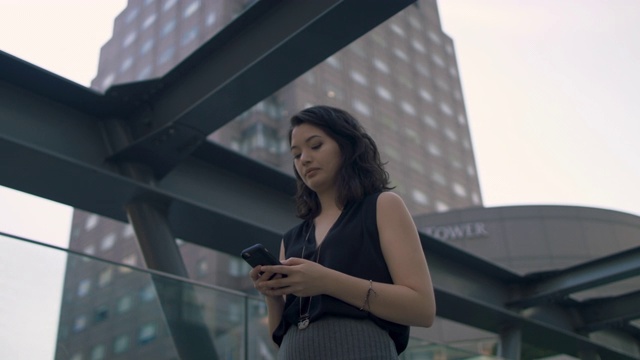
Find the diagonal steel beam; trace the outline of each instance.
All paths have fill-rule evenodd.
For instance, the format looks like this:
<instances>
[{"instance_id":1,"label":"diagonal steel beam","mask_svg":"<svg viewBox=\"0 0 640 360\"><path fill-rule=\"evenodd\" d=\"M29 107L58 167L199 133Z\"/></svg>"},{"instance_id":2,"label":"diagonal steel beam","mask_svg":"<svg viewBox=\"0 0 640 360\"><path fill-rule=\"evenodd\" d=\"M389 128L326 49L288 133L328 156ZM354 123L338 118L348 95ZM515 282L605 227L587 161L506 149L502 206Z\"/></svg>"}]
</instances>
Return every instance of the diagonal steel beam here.
<instances>
[{"instance_id":1,"label":"diagonal steel beam","mask_svg":"<svg viewBox=\"0 0 640 360\"><path fill-rule=\"evenodd\" d=\"M106 94L125 96L132 102L139 104L139 110L130 117L134 142L116 150L113 159L120 161L146 161L153 167L157 177L162 177L211 133L302 74L416 0L318 0L310 1L288 0L263 0L256 3L160 80L150 82L146 89L136 84L112 87Z\"/></svg>"},{"instance_id":2,"label":"diagonal steel beam","mask_svg":"<svg viewBox=\"0 0 640 360\"><path fill-rule=\"evenodd\" d=\"M632 293L611 298L600 299L596 299L584 302L578 306L578 310L585 325L580 330L591 332L613 327L619 328L629 323L629 321L640 318L640 290Z\"/></svg>"},{"instance_id":3,"label":"diagonal steel beam","mask_svg":"<svg viewBox=\"0 0 640 360\"><path fill-rule=\"evenodd\" d=\"M539 280L532 280L526 285L518 289L518 295L510 300L508 305L517 308L525 308L560 300L572 293L592 288L631 277L640 275L640 247L625 251L578 265L549 275Z\"/></svg>"}]
</instances>

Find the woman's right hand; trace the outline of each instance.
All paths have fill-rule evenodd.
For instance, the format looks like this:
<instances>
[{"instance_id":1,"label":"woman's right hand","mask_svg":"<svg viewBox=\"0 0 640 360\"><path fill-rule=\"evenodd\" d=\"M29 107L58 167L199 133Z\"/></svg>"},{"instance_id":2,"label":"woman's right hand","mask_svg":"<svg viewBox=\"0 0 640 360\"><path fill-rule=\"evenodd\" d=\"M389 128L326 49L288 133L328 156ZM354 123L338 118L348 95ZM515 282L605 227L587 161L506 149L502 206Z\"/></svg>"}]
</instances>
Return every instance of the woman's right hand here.
<instances>
[{"instance_id":1,"label":"woman's right hand","mask_svg":"<svg viewBox=\"0 0 640 360\"><path fill-rule=\"evenodd\" d=\"M270 279L274 274L270 272L265 272L261 274L261 266L256 266L250 271L249 275L253 282L254 288L259 292L265 296L270 297L277 297L279 296L274 296L270 294L265 293L262 289L266 288L262 284ZM276 273L274 278L277 278L278 276Z\"/></svg>"}]
</instances>

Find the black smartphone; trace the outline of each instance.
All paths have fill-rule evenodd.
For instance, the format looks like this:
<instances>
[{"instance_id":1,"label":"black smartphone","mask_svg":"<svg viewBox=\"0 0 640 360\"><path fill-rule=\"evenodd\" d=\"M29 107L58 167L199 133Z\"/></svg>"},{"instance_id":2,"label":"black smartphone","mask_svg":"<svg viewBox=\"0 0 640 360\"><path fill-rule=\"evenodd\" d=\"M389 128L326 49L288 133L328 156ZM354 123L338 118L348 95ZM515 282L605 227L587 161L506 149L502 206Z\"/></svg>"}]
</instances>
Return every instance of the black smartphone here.
<instances>
[{"instance_id":1,"label":"black smartphone","mask_svg":"<svg viewBox=\"0 0 640 360\"><path fill-rule=\"evenodd\" d=\"M241 255L243 259L253 267L261 265L281 265L280 261L270 252L261 244L256 244L242 251Z\"/></svg>"},{"instance_id":2,"label":"black smartphone","mask_svg":"<svg viewBox=\"0 0 640 360\"><path fill-rule=\"evenodd\" d=\"M270 252L261 244L255 244L241 252L241 257L248 263L253 267L261 265L281 265L280 261ZM270 280L277 274L275 274L268 280Z\"/></svg>"}]
</instances>

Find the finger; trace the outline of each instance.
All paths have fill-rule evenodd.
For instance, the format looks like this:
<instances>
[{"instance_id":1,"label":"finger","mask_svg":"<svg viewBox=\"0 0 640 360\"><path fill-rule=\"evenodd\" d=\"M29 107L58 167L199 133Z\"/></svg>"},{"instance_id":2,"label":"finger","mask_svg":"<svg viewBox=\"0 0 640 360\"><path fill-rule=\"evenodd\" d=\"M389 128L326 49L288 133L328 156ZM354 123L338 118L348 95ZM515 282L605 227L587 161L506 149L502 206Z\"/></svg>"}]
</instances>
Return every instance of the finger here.
<instances>
[{"instance_id":1,"label":"finger","mask_svg":"<svg viewBox=\"0 0 640 360\"><path fill-rule=\"evenodd\" d=\"M261 271L266 272L282 274L289 274L291 270L289 266L283 265L272 265L268 266L263 266L261 267Z\"/></svg>"}]
</instances>

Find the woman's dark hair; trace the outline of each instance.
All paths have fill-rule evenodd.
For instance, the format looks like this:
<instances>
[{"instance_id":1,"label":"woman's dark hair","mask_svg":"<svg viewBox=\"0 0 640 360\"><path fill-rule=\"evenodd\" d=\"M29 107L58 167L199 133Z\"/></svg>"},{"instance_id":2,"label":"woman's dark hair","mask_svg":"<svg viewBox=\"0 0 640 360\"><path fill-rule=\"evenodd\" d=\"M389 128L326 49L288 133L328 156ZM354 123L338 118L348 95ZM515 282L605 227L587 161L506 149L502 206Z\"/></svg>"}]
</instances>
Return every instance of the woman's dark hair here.
<instances>
[{"instance_id":1,"label":"woman's dark hair","mask_svg":"<svg viewBox=\"0 0 640 360\"><path fill-rule=\"evenodd\" d=\"M290 146L293 129L302 124L309 124L321 129L339 145L342 157L341 167L336 180L338 205L344 208L349 203L358 201L371 194L392 189L390 186L389 175L385 169L375 142L365 131L358 121L350 114L343 110L327 106L315 106L303 110L291 117L290 121L289 140ZM308 220L315 218L321 211L321 205L315 192L306 186L293 165L297 183L296 204L297 216L303 219Z\"/></svg>"}]
</instances>

